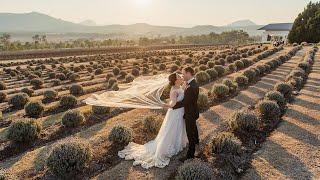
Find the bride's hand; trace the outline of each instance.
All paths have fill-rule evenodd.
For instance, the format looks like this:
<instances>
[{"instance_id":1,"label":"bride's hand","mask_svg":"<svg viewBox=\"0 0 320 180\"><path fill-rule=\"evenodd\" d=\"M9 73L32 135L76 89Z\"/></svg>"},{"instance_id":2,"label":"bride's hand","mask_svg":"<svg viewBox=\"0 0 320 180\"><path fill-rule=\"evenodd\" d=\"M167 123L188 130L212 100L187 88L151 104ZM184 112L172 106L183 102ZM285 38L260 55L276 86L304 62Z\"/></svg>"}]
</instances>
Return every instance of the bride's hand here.
<instances>
[{"instance_id":1,"label":"bride's hand","mask_svg":"<svg viewBox=\"0 0 320 180\"><path fill-rule=\"evenodd\" d=\"M165 109L167 109L171 108L168 104L164 104L161 106Z\"/></svg>"}]
</instances>

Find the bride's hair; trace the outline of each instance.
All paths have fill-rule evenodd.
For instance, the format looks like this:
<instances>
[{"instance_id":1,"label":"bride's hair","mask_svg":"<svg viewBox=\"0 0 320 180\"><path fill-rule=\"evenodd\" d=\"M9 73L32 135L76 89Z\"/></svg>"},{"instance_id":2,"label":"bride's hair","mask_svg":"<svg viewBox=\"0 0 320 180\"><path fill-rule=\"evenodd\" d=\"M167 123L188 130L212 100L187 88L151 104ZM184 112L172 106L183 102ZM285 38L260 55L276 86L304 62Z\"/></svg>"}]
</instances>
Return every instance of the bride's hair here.
<instances>
[{"instance_id":1,"label":"bride's hair","mask_svg":"<svg viewBox=\"0 0 320 180\"><path fill-rule=\"evenodd\" d=\"M177 74L175 73L173 73L169 75L169 84L170 86L174 86L177 79Z\"/></svg>"}]
</instances>

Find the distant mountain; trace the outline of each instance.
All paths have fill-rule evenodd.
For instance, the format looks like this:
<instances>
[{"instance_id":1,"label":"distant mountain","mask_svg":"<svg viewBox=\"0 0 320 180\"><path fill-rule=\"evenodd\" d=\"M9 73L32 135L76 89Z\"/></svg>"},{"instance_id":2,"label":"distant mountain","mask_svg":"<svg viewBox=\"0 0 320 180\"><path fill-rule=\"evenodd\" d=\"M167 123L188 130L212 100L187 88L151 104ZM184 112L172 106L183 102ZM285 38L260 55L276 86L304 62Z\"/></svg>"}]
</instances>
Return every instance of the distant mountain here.
<instances>
[{"instance_id":1,"label":"distant mountain","mask_svg":"<svg viewBox=\"0 0 320 180\"><path fill-rule=\"evenodd\" d=\"M96 22L92 20L86 20L79 23L79 24L87 26L97 26Z\"/></svg>"},{"instance_id":2,"label":"distant mountain","mask_svg":"<svg viewBox=\"0 0 320 180\"><path fill-rule=\"evenodd\" d=\"M238 20L240 21L236 21L232 23L227 25L227 27L240 27L250 26L254 26L258 25L250 20Z\"/></svg>"},{"instance_id":3,"label":"distant mountain","mask_svg":"<svg viewBox=\"0 0 320 180\"><path fill-rule=\"evenodd\" d=\"M82 25L77 24L59 19L51 17L47 15L35 12L30 12L32 13L17 14L11 13L0 13L0 31L2 32L23 31L44 32L55 32L72 31L82 27Z\"/></svg>"},{"instance_id":4,"label":"distant mountain","mask_svg":"<svg viewBox=\"0 0 320 180\"><path fill-rule=\"evenodd\" d=\"M94 22L90 20L79 23L75 23L56 18L43 14L35 12L18 14L10 13L0 13L0 32L23 33L60 33L64 33L109 34L107 35L113 34L117 35L116 37L122 36L127 38L129 37L133 38L142 37L150 37L167 36L194 35L207 34L212 32L219 33L226 31L237 30L243 30L247 32L251 35L262 35L257 29L263 26L258 26L248 20L233 23L228 26L223 26L201 25L189 28L169 26L157 26L144 23L138 23L130 25L119 25L117 24L101 26L97 26ZM245 25L251 25L249 26L243 26Z\"/></svg>"}]
</instances>

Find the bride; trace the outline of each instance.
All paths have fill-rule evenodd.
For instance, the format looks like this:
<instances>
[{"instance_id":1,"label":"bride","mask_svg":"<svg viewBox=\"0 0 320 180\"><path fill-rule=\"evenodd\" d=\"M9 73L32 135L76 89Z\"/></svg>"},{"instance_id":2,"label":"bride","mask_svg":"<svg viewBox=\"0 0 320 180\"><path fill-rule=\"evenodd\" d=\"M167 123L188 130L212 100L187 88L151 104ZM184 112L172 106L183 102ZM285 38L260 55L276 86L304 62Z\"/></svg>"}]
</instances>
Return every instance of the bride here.
<instances>
[{"instance_id":1,"label":"bride","mask_svg":"<svg viewBox=\"0 0 320 180\"><path fill-rule=\"evenodd\" d=\"M127 160L134 160L133 165L140 165L144 168L148 169L154 166L157 167L162 168L168 165L171 157L177 154L185 148L187 144L188 140L186 135L185 122L183 118L184 112L184 108L176 109L174 110L171 108L175 106L176 102L181 101L184 97L184 91L182 88L183 80L181 76L175 73L169 76L169 82L172 87L170 91L170 102L162 106L169 108L167 112L161 127L157 136L155 139L143 145L138 144L131 142L123 150L118 152L118 156Z\"/></svg>"},{"instance_id":2,"label":"bride","mask_svg":"<svg viewBox=\"0 0 320 180\"><path fill-rule=\"evenodd\" d=\"M171 157L177 154L185 148L188 142L186 133L185 122L183 117L184 113L184 108L172 109L178 101L183 100L184 96L183 81L182 77L176 73L170 75L160 74L160 75L140 77L136 79L130 84L124 87L119 87L125 89L118 91L108 91L99 95L95 94L85 100L86 104L98 106L134 108L161 109L168 109L168 110L158 134L155 139L142 145L131 142L121 151L118 152L118 156L127 160L134 160L133 165L141 165L142 167L147 169L153 167L157 167L162 168L168 165ZM169 83L171 85L170 96L170 100L168 104L163 103L160 98L164 88Z\"/></svg>"}]
</instances>

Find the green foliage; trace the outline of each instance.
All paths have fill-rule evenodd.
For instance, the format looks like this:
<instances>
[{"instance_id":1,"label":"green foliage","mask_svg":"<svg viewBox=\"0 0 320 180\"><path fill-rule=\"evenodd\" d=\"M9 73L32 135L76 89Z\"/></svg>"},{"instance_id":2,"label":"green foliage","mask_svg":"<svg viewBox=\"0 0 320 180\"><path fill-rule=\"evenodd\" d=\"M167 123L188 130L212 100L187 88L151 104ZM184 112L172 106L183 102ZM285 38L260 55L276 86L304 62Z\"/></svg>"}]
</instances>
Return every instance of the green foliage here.
<instances>
[{"instance_id":1,"label":"green foliage","mask_svg":"<svg viewBox=\"0 0 320 180\"><path fill-rule=\"evenodd\" d=\"M92 111L94 114L101 115L105 115L109 113L111 109L109 108L111 107L97 106L92 106Z\"/></svg>"},{"instance_id":2,"label":"green foliage","mask_svg":"<svg viewBox=\"0 0 320 180\"><path fill-rule=\"evenodd\" d=\"M241 132L246 133L257 130L258 129L259 121L258 117L246 110L238 110L237 112L236 110L228 120L228 125L231 130L235 132Z\"/></svg>"},{"instance_id":3,"label":"green foliage","mask_svg":"<svg viewBox=\"0 0 320 180\"><path fill-rule=\"evenodd\" d=\"M235 72L237 68L236 67L235 63L232 63L228 65L228 68L229 72Z\"/></svg>"},{"instance_id":4,"label":"green foliage","mask_svg":"<svg viewBox=\"0 0 320 180\"><path fill-rule=\"evenodd\" d=\"M196 35L181 37L178 42L178 43L193 44L239 44L244 43L253 42L253 39L249 37L248 33L242 30L234 30L232 31L223 32L220 34L212 33L205 35ZM160 39L162 38L159 39L162 41L164 41Z\"/></svg>"},{"instance_id":5,"label":"green foliage","mask_svg":"<svg viewBox=\"0 0 320 180\"><path fill-rule=\"evenodd\" d=\"M143 125L145 130L150 133L155 134L157 134L160 129L163 119L163 118L158 115L150 115L146 117L145 117L143 121Z\"/></svg>"},{"instance_id":6,"label":"green foliage","mask_svg":"<svg viewBox=\"0 0 320 180\"><path fill-rule=\"evenodd\" d=\"M245 70L243 73L243 76L247 77L249 82L253 82L254 78L255 80L256 75L255 71L251 70L253 69L247 69L249 70Z\"/></svg>"},{"instance_id":7,"label":"green foliage","mask_svg":"<svg viewBox=\"0 0 320 180\"><path fill-rule=\"evenodd\" d=\"M242 75L238 76L237 75L234 79L234 81L239 85L237 86L244 87L248 85L248 78Z\"/></svg>"},{"instance_id":8,"label":"green foliage","mask_svg":"<svg viewBox=\"0 0 320 180\"><path fill-rule=\"evenodd\" d=\"M218 135L212 139L211 144L211 148L212 152L214 155L225 154L233 154L235 155L240 153L241 151L241 141L237 138L234 135L234 134L227 132L220 132L222 133L218 133Z\"/></svg>"},{"instance_id":9,"label":"green foliage","mask_svg":"<svg viewBox=\"0 0 320 180\"><path fill-rule=\"evenodd\" d=\"M306 72L308 72L310 69L310 64L306 62L302 62L298 64L298 67L302 69Z\"/></svg>"},{"instance_id":10,"label":"green foliage","mask_svg":"<svg viewBox=\"0 0 320 180\"><path fill-rule=\"evenodd\" d=\"M290 100L292 98L292 94L293 88L291 84L287 83L278 83L274 86L274 90L275 90L279 92L288 100Z\"/></svg>"},{"instance_id":11,"label":"green foliage","mask_svg":"<svg viewBox=\"0 0 320 180\"><path fill-rule=\"evenodd\" d=\"M32 141L36 139L40 136L41 127L35 120L29 119L19 119L21 120L14 121L9 127L6 135L7 139L8 139L15 142L28 142Z\"/></svg>"},{"instance_id":12,"label":"green foliage","mask_svg":"<svg viewBox=\"0 0 320 180\"><path fill-rule=\"evenodd\" d=\"M21 91L22 93L26 93L30 98L33 94L34 92L35 91L27 87L23 88Z\"/></svg>"},{"instance_id":13,"label":"green foliage","mask_svg":"<svg viewBox=\"0 0 320 180\"><path fill-rule=\"evenodd\" d=\"M48 101L52 101L56 99L58 95L58 92L54 90L46 90L44 93L44 99Z\"/></svg>"},{"instance_id":14,"label":"green foliage","mask_svg":"<svg viewBox=\"0 0 320 180\"><path fill-rule=\"evenodd\" d=\"M4 90L7 89L6 84L4 82L0 81L0 90Z\"/></svg>"},{"instance_id":15,"label":"green foliage","mask_svg":"<svg viewBox=\"0 0 320 180\"><path fill-rule=\"evenodd\" d=\"M203 71L198 72L195 76L196 80L200 86L205 84L209 83L211 78L209 74Z\"/></svg>"},{"instance_id":16,"label":"green foliage","mask_svg":"<svg viewBox=\"0 0 320 180\"><path fill-rule=\"evenodd\" d=\"M108 85L110 89L116 82L117 84L117 79L113 78L110 78L108 81Z\"/></svg>"},{"instance_id":17,"label":"green foliage","mask_svg":"<svg viewBox=\"0 0 320 180\"><path fill-rule=\"evenodd\" d=\"M244 68L245 67L244 64L241 60L238 60L234 62L237 69L238 70L240 70Z\"/></svg>"},{"instance_id":18,"label":"green foliage","mask_svg":"<svg viewBox=\"0 0 320 180\"><path fill-rule=\"evenodd\" d=\"M203 93L200 93L198 97L197 103L200 111L202 112L206 111L209 107L209 100L207 95Z\"/></svg>"},{"instance_id":19,"label":"green foliage","mask_svg":"<svg viewBox=\"0 0 320 180\"><path fill-rule=\"evenodd\" d=\"M97 68L99 69L96 69L94 73L95 75L99 75L103 73L103 70L101 68Z\"/></svg>"},{"instance_id":20,"label":"green foliage","mask_svg":"<svg viewBox=\"0 0 320 180\"><path fill-rule=\"evenodd\" d=\"M71 94L73 95L76 96L80 95L84 93L84 90L82 86L77 84L72 85L69 89L70 93Z\"/></svg>"},{"instance_id":21,"label":"green foliage","mask_svg":"<svg viewBox=\"0 0 320 180\"><path fill-rule=\"evenodd\" d=\"M208 73L211 79L211 80L215 80L218 76L218 72L213 68L205 70L206 73Z\"/></svg>"},{"instance_id":22,"label":"green foliage","mask_svg":"<svg viewBox=\"0 0 320 180\"><path fill-rule=\"evenodd\" d=\"M64 109L70 109L76 107L77 103L77 100L75 96L71 95L67 95L62 97L61 98L59 102L59 106Z\"/></svg>"},{"instance_id":23,"label":"green foliage","mask_svg":"<svg viewBox=\"0 0 320 180\"><path fill-rule=\"evenodd\" d=\"M166 65L163 63L162 62L159 66L159 70L163 71L164 70L166 69Z\"/></svg>"},{"instance_id":24,"label":"green foliage","mask_svg":"<svg viewBox=\"0 0 320 180\"><path fill-rule=\"evenodd\" d=\"M307 6L302 13L301 12L295 20L292 28L288 36L289 42L294 43L294 42L299 43L303 42L316 43L320 42L320 2L316 2L314 3L310 2Z\"/></svg>"},{"instance_id":25,"label":"green foliage","mask_svg":"<svg viewBox=\"0 0 320 180\"><path fill-rule=\"evenodd\" d=\"M66 78L65 74L61 73L57 73L59 74L56 74L56 78L60 80L61 81L67 80L66 79Z\"/></svg>"},{"instance_id":26,"label":"green foliage","mask_svg":"<svg viewBox=\"0 0 320 180\"><path fill-rule=\"evenodd\" d=\"M118 83L114 83L111 88L113 91L118 91L119 90Z\"/></svg>"},{"instance_id":27,"label":"green foliage","mask_svg":"<svg viewBox=\"0 0 320 180\"><path fill-rule=\"evenodd\" d=\"M69 76L69 80L72 82L75 82L79 80L80 78L80 76L78 74L74 73L73 73Z\"/></svg>"},{"instance_id":28,"label":"green foliage","mask_svg":"<svg viewBox=\"0 0 320 180\"><path fill-rule=\"evenodd\" d=\"M8 95L4 92L0 92L0 103L4 102L7 96Z\"/></svg>"},{"instance_id":29,"label":"green foliage","mask_svg":"<svg viewBox=\"0 0 320 180\"><path fill-rule=\"evenodd\" d=\"M215 65L214 68L217 72L219 77L220 77L224 75L225 71L224 67L220 65Z\"/></svg>"},{"instance_id":30,"label":"green foliage","mask_svg":"<svg viewBox=\"0 0 320 180\"><path fill-rule=\"evenodd\" d=\"M127 75L126 75L125 79L126 83L129 83L133 81L134 80L134 76L129 74Z\"/></svg>"},{"instance_id":31,"label":"green foliage","mask_svg":"<svg viewBox=\"0 0 320 180\"><path fill-rule=\"evenodd\" d=\"M83 115L80 111L76 110L70 110L66 112L65 112L62 117L62 122L61 120L62 125L69 128L76 127L82 124L85 120L84 116Z\"/></svg>"},{"instance_id":32,"label":"green foliage","mask_svg":"<svg viewBox=\"0 0 320 180\"><path fill-rule=\"evenodd\" d=\"M229 87L223 84L215 84L214 86L213 84L212 90L211 88L210 95L211 95L215 98L219 100L220 100L226 97L227 95L228 97L229 91Z\"/></svg>"},{"instance_id":33,"label":"green foliage","mask_svg":"<svg viewBox=\"0 0 320 180\"><path fill-rule=\"evenodd\" d=\"M90 147L88 143L78 139L68 139L63 142L61 142L54 147L48 158L46 162L48 169L52 172L57 176L65 178L69 178L73 175L74 175L78 172L82 171L90 160L92 156L92 152Z\"/></svg>"},{"instance_id":34,"label":"green foliage","mask_svg":"<svg viewBox=\"0 0 320 180\"><path fill-rule=\"evenodd\" d=\"M28 103L27 103L24 109L25 109L25 112L28 117L33 118L37 118L41 117L44 111L44 107L42 103L38 102L30 102Z\"/></svg>"},{"instance_id":35,"label":"green foliage","mask_svg":"<svg viewBox=\"0 0 320 180\"><path fill-rule=\"evenodd\" d=\"M286 100L280 92L276 91L271 91L267 93L266 92L264 99L267 100L275 101L279 106L281 110L281 112L284 112L286 108L286 102L287 104Z\"/></svg>"},{"instance_id":36,"label":"green foliage","mask_svg":"<svg viewBox=\"0 0 320 180\"><path fill-rule=\"evenodd\" d=\"M208 164L198 159L194 159L184 162L178 169L178 170L177 174L175 178L177 180L208 180L213 179L214 175L212 170Z\"/></svg>"},{"instance_id":37,"label":"green foliage","mask_svg":"<svg viewBox=\"0 0 320 180\"><path fill-rule=\"evenodd\" d=\"M25 93L20 93L15 95L9 99L8 104L13 106L13 108L18 109L22 109L25 105L26 104L29 102L29 96Z\"/></svg>"},{"instance_id":38,"label":"green foliage","mask_svg":"<svg viewBox=\"0 0 320 180\"><path fill-rule=\"evenodd\" d=\"M223 78L222 84L223 84L229 87L229 93L232 94L236 92L238 88L238 87L237 83L236 83L231 80L227 78L225 78L224 80Z\"/></svg>"},{"instance_id":39,"label":"green foliage","mask_svg":"<svg viewBox=\"0 0 320 180\"><path fill-rule=\"evenodd\" d=\"M117 75L115 76L119 75L120 71L121 70L117 67L114 67L116 68L112 68L114 69L112 70L114 75Z\"/></svg>"},{"instance_id":40,"label":"green foliage","mask_svg":"<svg viewBox=\"0 0 320 180\"><path fill-rule=\"evenodd\" d=\"M132 140L132 129L124 126L119 125L115 125L117 126L114 126L108 136L108 139L112 142L114 143L127 144Z\"/></svg>"},{"instance_id":41,"label":"green foliage","mask_svg":"<svg viewBox=\"0 0 320 180\"><path fill-rule=\"evenodd\" d=\"M131 74L134 76L139 76L140 74L140 73L139 69L135 68L133 68Z\"/></svg>"},{"instance_id":42,"label":"green foliage","mask_svg":"<svg viewBox=\"0 0 320 180\"><path fill-rule=\"evenodd\" d=\"M274 123L278 121L281 115L281 113L279 105L274 101L267 100L263 100L259 102L258 102L255 107L255 112L256 110L257 114L264 122L269 123Z\"/></svg>"},{"instance_id":43,"label":"green foliage","mask_svg":"<svg viewBox=\"0 0 320 180\"><path fill-rule=\"evenodd\" d=\"M42 88L43 84L43 80L38 78L34 79L33 78L30 82L30 83L33 87L34 89L38 89Z\"/></svg>"}]
</instances>

